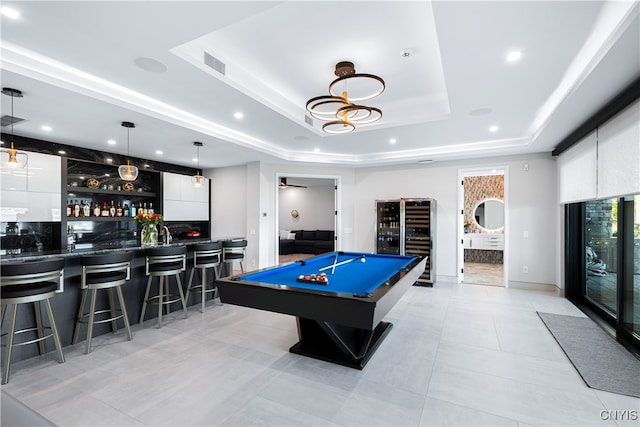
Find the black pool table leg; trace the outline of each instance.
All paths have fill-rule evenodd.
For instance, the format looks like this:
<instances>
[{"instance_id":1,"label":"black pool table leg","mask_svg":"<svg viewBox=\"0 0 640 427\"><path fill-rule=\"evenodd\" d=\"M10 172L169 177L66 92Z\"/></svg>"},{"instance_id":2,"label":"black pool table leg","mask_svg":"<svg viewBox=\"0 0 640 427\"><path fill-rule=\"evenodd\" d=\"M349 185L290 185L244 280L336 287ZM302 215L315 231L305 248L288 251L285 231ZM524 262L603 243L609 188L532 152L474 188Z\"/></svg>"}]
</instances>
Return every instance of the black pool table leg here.
<instances>
[{"instance_id":1,"label":"black pool table leg","mask_svg":"<svg viewBox=\"0 0 640 427\"><path fill-rule=\"evenodd\" d=\"M381 321L373 331L345 326L324 321L319 321L303 318L297 318L300 341L290 348L290 352L362 370L392 327L391 323Z\"/></svg>"}]
</instances>

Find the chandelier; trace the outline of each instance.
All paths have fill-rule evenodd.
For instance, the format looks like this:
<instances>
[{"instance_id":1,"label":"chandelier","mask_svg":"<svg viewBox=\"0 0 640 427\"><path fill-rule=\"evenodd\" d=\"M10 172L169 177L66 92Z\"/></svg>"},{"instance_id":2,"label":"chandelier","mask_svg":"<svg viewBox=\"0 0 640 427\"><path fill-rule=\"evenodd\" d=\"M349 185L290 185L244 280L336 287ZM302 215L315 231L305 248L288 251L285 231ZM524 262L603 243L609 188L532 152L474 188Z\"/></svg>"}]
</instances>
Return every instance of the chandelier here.
<instances>
[{"instance_id":1,"label":"chandelier","mask_svg":"<svg viewBox=\"0 0 640 427\"><path fill-rule=\"evenodd\" d=\"M336 64L334 73L338 77L329 86L329 94L312 98L307 101L306 108L312 117L326 122L322 127L323 131L333 134L341 134L353 131L357 125L362 125L372 123L382 118L382 111L378 108L357 104L356 102L366 101L379 95L385 90L385 83L383 79L372 74L356 73L354 63L347 61L343 61Z\"/></svg>"}]
</instances>

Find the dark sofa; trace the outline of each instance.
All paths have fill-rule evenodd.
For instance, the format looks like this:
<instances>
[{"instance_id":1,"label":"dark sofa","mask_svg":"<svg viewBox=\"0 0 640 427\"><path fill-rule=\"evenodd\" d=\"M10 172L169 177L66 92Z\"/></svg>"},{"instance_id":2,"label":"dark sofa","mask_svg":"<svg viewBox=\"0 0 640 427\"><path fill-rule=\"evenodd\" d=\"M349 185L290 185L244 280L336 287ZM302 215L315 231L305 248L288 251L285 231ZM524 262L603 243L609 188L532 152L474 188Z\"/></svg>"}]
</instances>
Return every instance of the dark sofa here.
<instances>
[{"instance_id":1,"label":"dark sofa","mask_svg":"<svg viewBox=\"0 0 640 427\"><path fill-rule=\"evenodd\" d=\"M285 255L295 253L320 254L333 251L334 249L334 231L330 230L292 230L291 232L295 234L295 239L280 239L279 245L280 255Z\"/></svg>"}]
</instances>

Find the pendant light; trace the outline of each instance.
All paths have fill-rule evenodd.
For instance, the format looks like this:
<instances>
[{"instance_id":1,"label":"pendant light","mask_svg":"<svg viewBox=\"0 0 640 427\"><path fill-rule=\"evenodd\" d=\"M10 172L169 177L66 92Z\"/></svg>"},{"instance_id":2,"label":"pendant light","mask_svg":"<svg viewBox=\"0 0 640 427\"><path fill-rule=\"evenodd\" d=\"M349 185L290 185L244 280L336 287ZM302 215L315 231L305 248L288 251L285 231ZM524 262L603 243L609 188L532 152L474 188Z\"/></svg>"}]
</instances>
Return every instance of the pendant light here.
<instances>
[{"instance_id":1,"label":"pendant light","mask_svg":"<svg viewBox=\"0 0 640 427\"><path fill-rule=\"evenodd\" d=\"M204 183L203 177L199 174L199 148L204 145L203 144L202 142L195 141L192 145L196 146L197 152L197 172L195 176L192 176L192 182L195 188L202 188L202 187Z\"/></svg>"},{"instance_id":2,"label":"pendant light","mask_svg":"<svg viewBox=\"0 0 640 427\"><path fill-rule=\"evenodd\" d=\"M378 108L354 103L356 102L365 101L381 95L385 89L385 83L383 79L373 74L357 73L353 62L343 61L336 64L334 73L338 78L329 84L329 95L322 95L309 99L306 104L306 108L312 117L327 122L321 127L324 132L332 134L341 134L354 131L357 125L366 125L381 119L382 111Z\"/></svg>"},{"instance_id":3,"label":"pendant light","mask_svg":"<svg viewBox=\"0 0 640 427\"><path fill-rule=\"evenodd\" d=\"M127 158L127 164L125 165L120 165L118 168L118 172L121 179L125 181L136 181L138 174L138 168L130 164L130 160L131 159ZM129 133L130 129L135 127L134 123L124 121L121 125L127 129L127 157L130 155L129 148Z\"/></svg>"},{"instance_id":4,"label":"pendant light","mask_svg":"<svg viewBox=\"0 0 640 427\"><path fill-rule=\"evenodd\" d=\"M14 146L14 129L13 129L15 120L14 111L14 97L23 97L22 91L10 88L3 88L2 93L11 97L11 135L10 148L2 148L0 152L1 154L1 163L3 167L18 168L23 168L27 165L28 159L28 155L24 152L18 151Z\"/></svg>"}]
</instances>

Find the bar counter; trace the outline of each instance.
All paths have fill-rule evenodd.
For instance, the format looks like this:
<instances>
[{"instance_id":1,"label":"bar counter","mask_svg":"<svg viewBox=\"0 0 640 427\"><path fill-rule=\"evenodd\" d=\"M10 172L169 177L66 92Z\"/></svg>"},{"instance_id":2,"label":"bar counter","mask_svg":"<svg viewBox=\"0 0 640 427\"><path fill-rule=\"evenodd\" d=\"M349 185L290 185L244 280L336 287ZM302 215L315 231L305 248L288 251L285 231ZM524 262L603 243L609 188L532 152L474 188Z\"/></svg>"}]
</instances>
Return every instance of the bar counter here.
<instances>
[{"instance_id":1,"label":"bar counter","mask_svg":"<svg viewBox=\"0 0 640 427\"><path fill-rule=\"evenodd\" d=\"M139 321L147 279L145 272L145 247L135 247L116 247L100 249L80 249L70 252L62 250L3 255L0 260L1 263L15 263L58 258L65 258L64 281L64 290L50 300L63 347L71 344L77 315L81 298L80 280L81 272L81 256L129 251L134 253L131 269L131 279L122 288L130 323L135 326ZM193 248L194 244L240 239L245 238L240 236L222 236L205 239L197 238L172 242L167 246L187 246L187 270L181 274L183 289L186 293L187 282L193 258ZM38 355L37 344L15 347L12 354L12 363ZM33 310L24 306L19 309L17 323L18 328L34 325ZM111 331L110 323L94 325L94 348L99 345L100 340L95 338ZM99 292L96 305L98 309L108 307L107 292ZM157 307L153 305L146 310L145 321L157 317ZM192 292L187 305L200 304L200 292ZM184 315L180 312L166 317L168 322L180 321ZM221 278L227 275L226 266L222 262L219 269ZM171 312L181 310L180 303L171 304ZM53 342L46 340L47 352L54 350ZM175 293L175 279L170 281L171 291ZM84 341L86 325L83 325L80 337ZM123 331L122 322L118 321L119 332ZM194 279L199 281L199 275L195 274ZM6 332L6 325L3 325L2 332ZM125 340L125 334L119 334ZM154 321L151 327L156 327ZM152 290L152 295L155 290L156 286Z\"/></svg>"}]
</instances>

